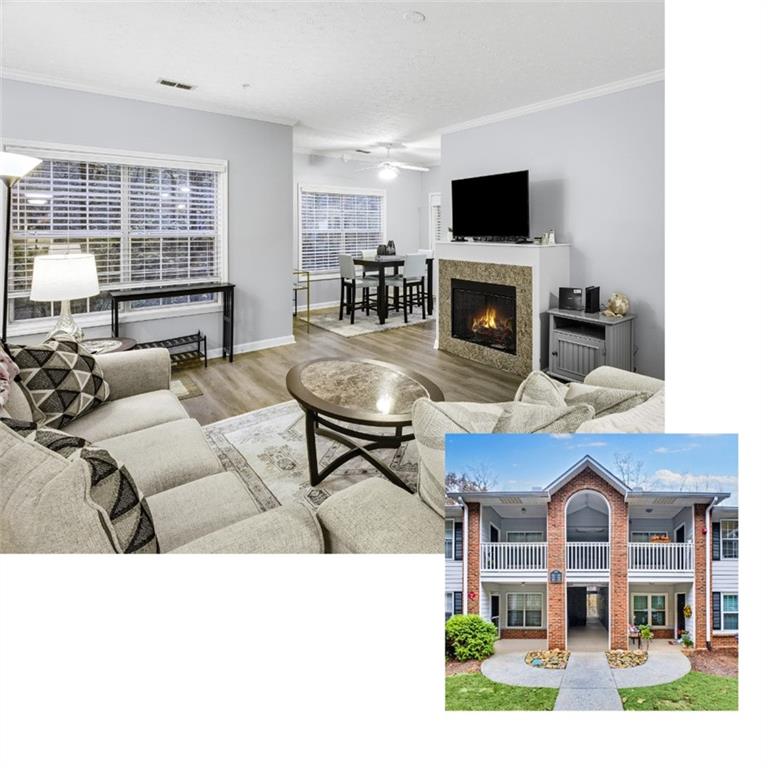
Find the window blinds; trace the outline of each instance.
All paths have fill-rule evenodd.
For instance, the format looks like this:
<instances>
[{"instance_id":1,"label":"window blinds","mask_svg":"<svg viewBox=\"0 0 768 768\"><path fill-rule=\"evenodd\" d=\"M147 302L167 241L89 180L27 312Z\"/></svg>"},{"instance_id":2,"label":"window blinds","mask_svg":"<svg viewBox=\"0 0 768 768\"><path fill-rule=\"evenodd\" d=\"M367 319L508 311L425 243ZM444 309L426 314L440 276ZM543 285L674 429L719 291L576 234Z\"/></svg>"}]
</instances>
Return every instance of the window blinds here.
<instances>
[{"instance_id":1,"label":"window blinds","mask_svg":"<svg viewBox=\"0 0 768 768\"><path fill-rule=\"evenodd\" d=\"M12 208L12 230L13 248L9 292L18 305L15 320L40 315L39 308L32 307L27 299L31 285L34 258L45 252L52 243L77 244L95 256L101 289L220 280L223 276L221 237L220 171L156 167L69 157L63 160L48 158L13 187Z\"/></svg>"},{"instance_id":2,"label":"window blinds","mask_svg":"<svg viewBox=\"0 0 768 768\"><path fill-rule=\"evenodd\" d=\"M300 250L301 268L310 272L333 271L338 270L340 253L348 253L359 255L360 250L377 247L383 240L383 193L350 191L345 192L300 188Z\"/></svg>"}]
</instances>

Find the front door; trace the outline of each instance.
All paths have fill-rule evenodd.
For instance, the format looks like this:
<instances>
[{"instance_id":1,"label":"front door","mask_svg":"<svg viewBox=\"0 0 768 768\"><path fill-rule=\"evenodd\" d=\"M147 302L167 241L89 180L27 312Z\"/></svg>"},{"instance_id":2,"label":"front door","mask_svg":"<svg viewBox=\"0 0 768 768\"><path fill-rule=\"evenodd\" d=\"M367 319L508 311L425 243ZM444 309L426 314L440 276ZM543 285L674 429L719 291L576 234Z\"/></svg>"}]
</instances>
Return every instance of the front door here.
<instances>
[{"instance_id":1,"label":"front door","mask_svg":"<svg viewBox=\"0 0 768 768\"><path fill-rule=\"evenodd\" d=\"M498 543L500 539L499 532L498 528L492 524L490 524L489 531L489 539L491 543Z\"/></svg>"},{"instance_id":2,"label":"front door","mask_svg":"<svg viewBox=\"0 0 768 768\"><path fill-rule=\"evenodd\" d=\"M497 637L500 637L500 596L497 594L491 594L491 621L495 626L497 630Z\"/></svg>"},{"instance_id":3,"label":"front door","mask_svg":"<svg viewBox=\"0 0 768 768\"><path fill-rule=\"evenodd\" d=\"M684 608L686 604L686 595L683 593L676 593L676 627L679 636L679 631L685 629L685 619Z\"/></svg>"}]
</instances>

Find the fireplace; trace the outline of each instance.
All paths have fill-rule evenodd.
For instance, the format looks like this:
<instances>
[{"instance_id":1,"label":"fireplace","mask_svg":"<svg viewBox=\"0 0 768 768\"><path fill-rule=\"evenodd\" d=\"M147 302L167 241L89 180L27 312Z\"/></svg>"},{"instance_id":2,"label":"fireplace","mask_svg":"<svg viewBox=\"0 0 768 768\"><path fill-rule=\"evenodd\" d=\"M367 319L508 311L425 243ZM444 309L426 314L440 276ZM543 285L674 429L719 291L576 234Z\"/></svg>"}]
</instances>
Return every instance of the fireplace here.
<instances>
[{"instance_id":1,"label":"fireplace","mask_svg":"<svg viewBox=\"0 0 768 768\"><path fill-rule=\"evenodd\" d=\"M516 303L516 288L512 286L451 278L451 337L512 354L516 354L517 342Z\"/></svg>"}]
</instances>

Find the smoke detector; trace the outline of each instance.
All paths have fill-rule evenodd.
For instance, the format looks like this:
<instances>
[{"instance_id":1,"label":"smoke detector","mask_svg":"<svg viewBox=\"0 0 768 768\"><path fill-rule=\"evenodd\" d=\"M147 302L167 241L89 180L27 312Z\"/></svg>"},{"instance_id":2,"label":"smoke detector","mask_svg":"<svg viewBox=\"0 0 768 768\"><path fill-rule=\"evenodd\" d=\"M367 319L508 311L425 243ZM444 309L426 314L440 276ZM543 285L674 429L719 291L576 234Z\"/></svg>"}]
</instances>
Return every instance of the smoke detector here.
<instances>
[{"instance_id":1,"label":"smoke detector","mask_svg":"<svg viewBox=\"0 0 768 768\"><path fill-rule=\"evenodd\" d=\"M404 13L402 18L406 21L414 24L418 24L422 23L426 20L426 16L421 12L413 10Z\"/></svg>"}]
</instances>

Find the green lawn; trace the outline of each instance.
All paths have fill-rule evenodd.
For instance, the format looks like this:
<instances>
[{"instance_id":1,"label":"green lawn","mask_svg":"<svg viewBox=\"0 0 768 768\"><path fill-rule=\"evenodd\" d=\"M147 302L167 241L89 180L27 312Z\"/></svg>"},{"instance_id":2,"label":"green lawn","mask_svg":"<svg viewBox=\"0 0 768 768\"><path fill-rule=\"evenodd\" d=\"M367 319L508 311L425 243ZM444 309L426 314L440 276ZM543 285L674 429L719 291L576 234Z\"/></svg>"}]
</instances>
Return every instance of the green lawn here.
<instances>
[{"instance_id":1,"label":"green lawn","mask_svg":"<svg viewBox=\"0 0 768 768\"><path fill-rule=\"evenodd\" d=\"M671 683L647 687L618 689L624 705L625 710L717 710L738 710L738 679L692 671L683 677Z\"/></svg>"},{"instance_id":2,"label":"green lawn","mask_svg":"<svg viewBox=\"0 0 768 768\"><path fill-rule=\"evenodd\" d=\"M445 677L445 710L490 710L494 711L507 710L552 710L559 690L552 688L535 688L500 684L490 680L480 673L464 673Z\"/></svg>"}]
</instances>

